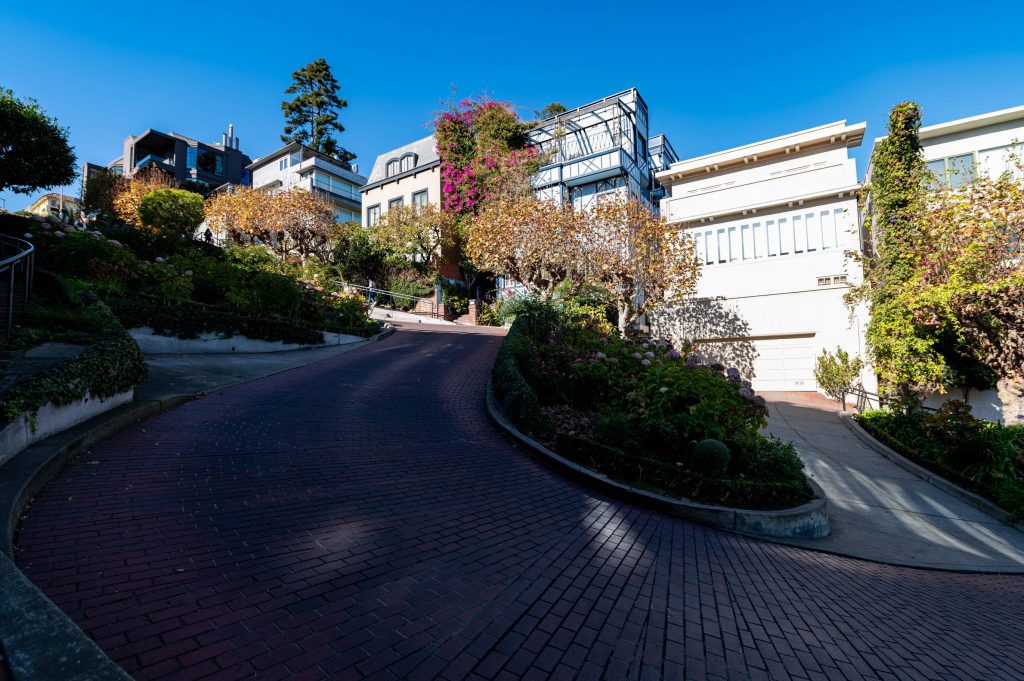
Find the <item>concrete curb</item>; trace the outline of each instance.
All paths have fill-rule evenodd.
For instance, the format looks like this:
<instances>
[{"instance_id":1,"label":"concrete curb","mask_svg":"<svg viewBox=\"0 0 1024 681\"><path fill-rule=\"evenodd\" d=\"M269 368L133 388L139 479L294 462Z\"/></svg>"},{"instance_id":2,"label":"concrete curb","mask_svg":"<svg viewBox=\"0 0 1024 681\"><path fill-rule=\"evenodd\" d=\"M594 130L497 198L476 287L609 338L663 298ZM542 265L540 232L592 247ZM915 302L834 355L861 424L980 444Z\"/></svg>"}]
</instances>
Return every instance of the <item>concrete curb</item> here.
<instances>
[{"instance_id":1,"label":"concrete curb","mask_svg":"<svg viewBox=\"0 0 1024 681\"><path fill-rule=\"evenodd\" d=\"M193 396L177 395L163 400L128 404L105 413L25 449L0 469L0 514L5 516L0 524L0 585L0 637L12 678L16 681L43 679L58 679L72 681L123 681L131 678L99 648L75 623L19 571L13 559L13 541L17 523L29 500L71 460L99 441L137 422L190 400Z\"/></svg>"},{"instance_id":2,"label":"concrete curb","mask_svg":"<svg viewBox=\"0 0 1024 681\"><path fill-rule=\"evenodd\" d=\"M879 441L857 423L849 413L838 413L838 417L863 443L881 455L910 473L922 479L961 501L1019 530L1024 531L1024 521L1011 522L1010 514L994 503L953 483L933 472L911 461Z\"/></svg>"},{"instance_id":3,"label":"concrete curb","mask_svg":"<svg viewBox=\"0 0 1024 681\"><path fill-rule=\"evenodd\" d=\"M598 472L564 458L519 431L502 413L494 396L492 382L488 377L486 392L486 409L491 420L512 439L545 465L575 480L594 487L613 496L678 517L750 536L813 539L825 538L830 533L825 493L816 482L807 477L809 485L817 498L798 507L774 511L765 511L714 506L696 503L655 493L616 481Z\"/></svg>"},{"instance_id":4,"label":"concrete curb","mask_svg":"<svg viewBox=\"0 0 1024 681\"><path fill-rule=\"evenodd\" d=\"M13 559L13 544L18 522L29 501L74 458L102 440L138 422L209 393L290 370L282 370L198 393L173 395L158 400L133 402L104 413L27 448L0 467L0 617L0 643L7 666L6 671L0 659L0 681L8 677L15 681L131 681L131 677L115 663L59 608L18 569ZM371 343L386 338L395 332L393 325L385 324L383 330L367 339Z\"/></svg>"}]
</instances>

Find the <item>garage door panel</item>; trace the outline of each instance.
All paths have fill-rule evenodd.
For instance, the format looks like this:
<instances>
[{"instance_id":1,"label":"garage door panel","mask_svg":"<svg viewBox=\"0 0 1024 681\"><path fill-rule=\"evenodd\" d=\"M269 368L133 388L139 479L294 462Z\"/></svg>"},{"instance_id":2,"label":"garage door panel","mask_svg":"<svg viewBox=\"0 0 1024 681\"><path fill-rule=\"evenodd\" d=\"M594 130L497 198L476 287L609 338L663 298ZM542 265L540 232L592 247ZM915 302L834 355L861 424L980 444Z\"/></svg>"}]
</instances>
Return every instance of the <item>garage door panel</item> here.
<instances>
[{"instance_id":1,"label":"garage door panel","mask_svg":"<svg viewBox=\"0 0 1024 681\"><path fill-rule=\"evenodd\" d=\"M745 345L753 349L753 375L749 377L755 390L763 391L816 390L816 382L813 375L815 360L813 335L798 337L766 338L732 341L720 344L708 343L705 347L705 353L710 357L720 359L715 355L729 355L725 345ZM716 345L720 345L716 354Z\"/></svg>"},{"instance_id":2,"label":"garage door panel","mask_svg":"<svg viewBox=\"0 0 1024 681\"><path fill-rule=\"evenodd\" d=\"M814 336L797 337L766 339L757 339L752 341L757 356L754 361L754 374L751 380L755 390L767 391L806 390L816 390L816 383L813 376L814 360Z\"/></svg>"}]
</instances>

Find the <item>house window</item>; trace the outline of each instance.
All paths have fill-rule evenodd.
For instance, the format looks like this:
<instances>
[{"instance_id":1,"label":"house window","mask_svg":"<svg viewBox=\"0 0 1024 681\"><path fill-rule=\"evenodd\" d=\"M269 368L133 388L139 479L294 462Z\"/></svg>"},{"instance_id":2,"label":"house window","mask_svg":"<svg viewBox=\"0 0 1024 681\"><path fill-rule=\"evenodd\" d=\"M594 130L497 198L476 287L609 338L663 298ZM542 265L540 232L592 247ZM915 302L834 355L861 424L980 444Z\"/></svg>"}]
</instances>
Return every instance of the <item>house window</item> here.
<instances>
[{"instance_id":1,"label":"house window","mask_svg":"<svg viewBox=\"0 0 1024 681\"><path fill-rule=\"evenodd\" d=\"M279 161L279 171L282 171L287 169L288 165L288 158L284 158Z\"/></svg>"},{"instance_id":2,"label":"house window","mask_svg":"<svg viewBox=\"0 0 1024 681\"><path fill-rule=\"evenodd\" d=\"M400 166L400 171L403 172L411 171L415 164L415 156L411 154L408 154L401 159Z\"/></svg>"},{"instance_id":3,"label":"house window","mask_svg":"<svg viewBox=\"0 0 1024 681\"><path fill-rule=\"evenodd\" d=\"M933 186L938 185L945 185L954 189L961 188L977 177L977 167L975 163L974 152L930 161L926 164L928 169L934 176L936 181Z\"/></svg>"},{"instance_id":4,"label":"house window","mask_svg":"<svg viewBox=\"0 0 1024 681\"><path fill-rule=\"evenodd\" d=\"M973 153L952 157L947 160L947 176L949 185L953 188L959 188L964 186L969 182L976 178L976 174Z\"/></svg>"},{"instance_id":5,"label":"house window","mask_svg":"<svg viewBox=\"0 0 1024 681\"><path fill-rule=\"evenodd\" d=\"M1015 178L1024 178L1024 167L1019 166L1024 150L1020 145L1007 146L984 150L978 152L978 170L980 175L995 179L1006 173Z\"/></svg>"},{"instance_id":6,"label":"house window","mask_svg":"<svg viewBox=\"0 0 1024 681\"><path fill-rule=\"evenodd\" d=\"M367 226L374 226L379 222L381 213L381 207L378 203L377 205L372 206L367 209Z\"/></svg>"},{"instance_id":7,"label":"house window","mask_svg":"<svg viewBox=\"0 0 1024 681\"><path fill-rule=\"evenodd\" d=\"M387 162L386 169L386 177L390 177L399 174L399 162L396 158Z\"/></svg>"},{"instance_id":8,"label":"house window","mask_svg":"<svg viewBox=\"0 0 1024 681\"><path fill-rule=\"evenodd\" d=\"M403 204L403 197L398 198L394 199L388 201L388 210L390 211L396 208L400 208Z\"/></svg>"},{"instance_id":9,"label":"house window","mask_svg":"<svg viewBox=\"0 0 1024 681\"><path fill-rule=\"evenodd\" d=\"M217 152L205 149L200 149L197 151L196 166L198 170L211 174L217 177L223 177L223 155Z\"/></svg>"},{"instance_id":10,"label":"house window","mask_svg":"<svg viewBox=\"0 0 1024 681\"><path fill-rule=\"evenodd\" d=\"M838 275L833 277L833 284L845 284L847 281L847 275Z\"/></svg>"},{"instance_id":11,"label":"house window","mask_svg":"<svg viewBox=\"0 0 1024 681\"><path fill-rule=\"evenodd\" d=\"M428 203L428 190L422 190L412 194L412 205L418 208L425 207Z\"/></svg>"},{"instance_id":12,"label":"house window","mask_svg":"<svg viewBox=\"0 0 1024 681\"><path fill-rule=\"evenodd\" d=\"M817 284L819 287L828 286L832 283L831 277L826 276L824 277L817 277Z\"/></svg>"}]
</instances>

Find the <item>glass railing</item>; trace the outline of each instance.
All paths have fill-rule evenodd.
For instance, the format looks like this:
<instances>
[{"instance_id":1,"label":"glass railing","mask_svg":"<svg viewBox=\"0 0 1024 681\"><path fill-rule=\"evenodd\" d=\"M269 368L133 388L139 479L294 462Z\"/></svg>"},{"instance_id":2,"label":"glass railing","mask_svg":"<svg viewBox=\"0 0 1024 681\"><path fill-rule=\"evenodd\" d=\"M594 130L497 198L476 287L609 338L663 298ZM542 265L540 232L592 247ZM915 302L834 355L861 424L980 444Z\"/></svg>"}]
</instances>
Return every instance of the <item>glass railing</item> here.
<instances>
[{"instance_id":1,"label":"glass railing","mask_svg":"<svg viewBox=\"0 0 1024 681\"><path fill-rule=\"evenodd\" d=\"M333 183L316 177L313 181L313 186L324 191L356 201L360 201L360 194L352 187L348 185L340 183Z\"/></svg>"},{"instance_id":2,"label":"glass railing","mask_svg":"<svg viewBox=\"0 0 1024 681\"><path fill-rule=\"evenodd\" d=\"M174 162L173 158L165 158L154 154L150 154L135 163L135 167L140 168L149 163L159 163L171 166L173 166Z\"/></svg>"}]
</instances>

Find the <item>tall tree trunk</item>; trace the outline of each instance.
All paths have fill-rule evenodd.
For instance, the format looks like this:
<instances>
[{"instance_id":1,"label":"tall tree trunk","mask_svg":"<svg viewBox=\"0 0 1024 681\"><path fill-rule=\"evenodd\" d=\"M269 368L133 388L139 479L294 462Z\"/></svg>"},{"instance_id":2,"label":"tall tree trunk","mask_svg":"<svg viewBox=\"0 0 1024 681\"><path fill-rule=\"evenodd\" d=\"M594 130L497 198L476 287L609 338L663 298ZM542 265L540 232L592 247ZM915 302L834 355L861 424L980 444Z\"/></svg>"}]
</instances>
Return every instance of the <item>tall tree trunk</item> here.
<instances>
[{"instance_id":1,"label":"tall tree trunk","mask_svg":"<svg viewBox=\"0 0 1024 681\"><path fill-rule=\"evenodd\" d=\"M997 393L1002 405L1002 414L1004 425L1009 426L1013 425L1024 424L1024 376L1019 375L1000 378L997 384Z\"/></svg>"},{"instance_id":2,"label":"tall tree trunk","mask_svg":"<svg viewBox=\"0 0 1024 681\"><path fill-rule=\"evenodd\" d=\"M617 306L618 312L618 327L621 334L625 337L629 321L629 313L630 307L628 303L619 302Z\"/></svg>"}]
</instances>

